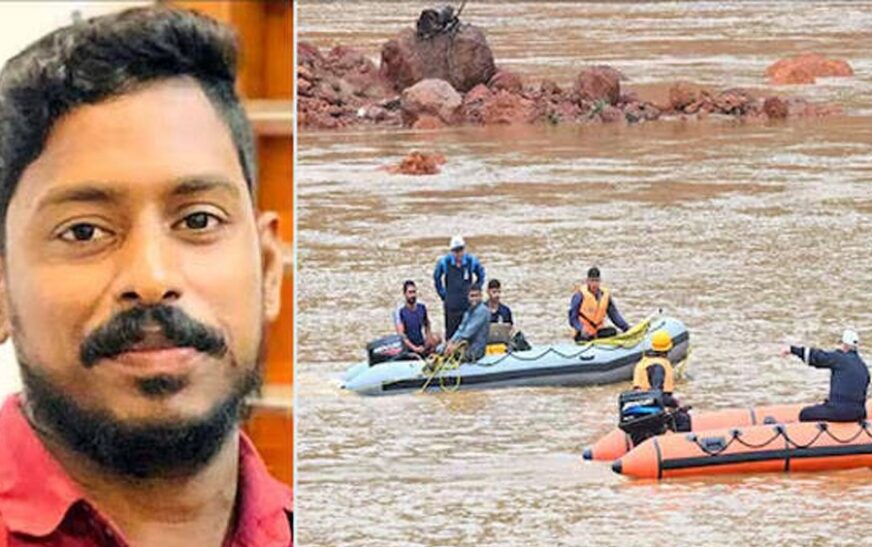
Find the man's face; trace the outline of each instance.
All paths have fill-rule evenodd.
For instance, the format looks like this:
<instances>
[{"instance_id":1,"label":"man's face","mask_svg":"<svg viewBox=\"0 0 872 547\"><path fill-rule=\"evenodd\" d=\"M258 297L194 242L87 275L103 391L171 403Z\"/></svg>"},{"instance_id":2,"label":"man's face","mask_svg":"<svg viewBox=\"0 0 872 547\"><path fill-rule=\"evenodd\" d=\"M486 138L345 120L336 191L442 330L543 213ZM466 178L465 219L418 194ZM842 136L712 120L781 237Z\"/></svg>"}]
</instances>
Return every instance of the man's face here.
<instances>
[{"instance_id":1,"label":"man's face","mask_svg":"<svg viewBox=\"0 0 872 547\"><path fill-rule=\"evenodd\" d=\"M470 306L473 307L477 306L482 300L482 292L479 290L472 290L468 292L468 297L470 304Z\"/></svg>"},{"instance_id":2,"label":"man's face","mask_svg":"<svg viewBox=\"0 0 872 547\"><path fill-rule=\"evenodd\" d=\"M496 287L492 288L488 288L488 294L490 301L496 303L500 302L501 293L501 289Z\"/></svg>"},{"instance_id":3,"label":"man's face","mask_svg":"<svg viewBox=\"0 0 872 547\"><path fill-rule=\"evenodd\" d=\"M406 302L411 305L416 303L417 294L417 290L415 286L409 286L405 291Z\"/></svg>"},{"instance_id":4,"label":"man's face","mask_svg":"<svg viewBox=\"0 0 872 547\"><path fill-rule=\"evenodd\" d=\"M462 259L464 252L464 247L459 247L461 248L454 249L450 252L454 255L455 261L460 262Z\"/></svg>"},{"instance_id":5,"label":"man's face","mask_svg":"<svg viewBox=\"0 0 872 547\"><path fill-rule=\"evenodd\" d=\"M281 267L274 214L256 217L230 133L196 82L175 78L92 106L77 108L54 125L41 155L24 171L8 209L5 264L5 301L11 320L10 327L20 360L83 410L106 414L119 423L160 425L202 419L231 394L256 367L265 322L278 314ZM84 341L124 311L162 305L173 308L224 341L226 350L208 352L176 345L157 321L146 322L142 341L119 352L104 351L87 367L80 356Z\"/></svg>"},{"instance_id":6,"label":"man's face","mask_svg":"<svg viewBox=\"0 0 872 547\"><path fill-rule=\"evenodd\" d=\"M600 279L588 278L587 281L588 288L591 292L595 292L599 289L600 285Z\"/></svg>"}]
</instances>

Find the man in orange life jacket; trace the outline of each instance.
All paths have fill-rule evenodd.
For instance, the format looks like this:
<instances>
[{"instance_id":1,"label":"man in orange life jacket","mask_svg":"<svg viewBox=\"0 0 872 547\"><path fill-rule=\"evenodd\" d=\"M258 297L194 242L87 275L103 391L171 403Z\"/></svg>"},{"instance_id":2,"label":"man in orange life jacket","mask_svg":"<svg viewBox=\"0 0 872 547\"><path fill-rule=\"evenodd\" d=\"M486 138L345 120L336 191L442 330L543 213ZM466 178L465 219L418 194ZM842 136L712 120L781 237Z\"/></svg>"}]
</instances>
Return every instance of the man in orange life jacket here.
<instances>
[{"instance_id":1,"label":"man in orange life jacket","mask_svg":"<svg viewBox=\"0 0 872 547\"><path fill-rule=\"evenodd\" d=\"M669 352L673 346L671 338L668 332L664 330L658 330L652 335L651 348L635 366L633 378L633 389L645 391L658 390L662 392L662 402L667 408L678 409L680 405L679 401L673 396L674 388L674 372L672 364L668 357ZM676 431L690 431L690 416L684 411L679 410L675 414Z\"/></svg>"},{"instance_id":2,"label":"man in orange life jacket","mask_svg":"<svg viewBox=\"0 0 872 547\"><path fill-rule=\"evenodd\" d=\"M586 284L573 294L569 312L569 322L575 331L574 339L578 342L617 335L617 330L612 327L603 327L607 315L615 326L626 332L630 327L620 314L608 289L600 286L600 270L596 267L592 267L588 270Z\"/></svg>"},{"instance_id":3,"label":"man in orange life jacket","mask_svg":"<svg viewBox=\"0 0 872 547\"><path fill-rule=\"evenodd\" d=\"M867 390L870 380L868 368L858 353L859 336L854 330L846 329L843 334L841 346L836 351L826 351L814 348L798 346L789 346L782 349L781 356L792 354L803 360L806 364L818 368L828 368L831 372L829 397L824 403L803 408L800 413L800 421L823 421L848 422L865 419Z\"/></svg>"}]
</instances>

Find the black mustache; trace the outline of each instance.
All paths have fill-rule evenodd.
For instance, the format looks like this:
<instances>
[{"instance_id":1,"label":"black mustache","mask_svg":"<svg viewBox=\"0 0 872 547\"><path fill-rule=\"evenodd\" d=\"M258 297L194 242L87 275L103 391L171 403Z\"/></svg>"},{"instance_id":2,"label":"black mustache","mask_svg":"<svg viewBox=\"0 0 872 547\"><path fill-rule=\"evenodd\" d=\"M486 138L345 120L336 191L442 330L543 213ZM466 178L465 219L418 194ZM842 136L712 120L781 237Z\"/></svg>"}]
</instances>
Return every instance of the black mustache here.
<instances>
[{"instance_id":1,"label":"black mustache","mask_svg":"<svg viewBox=\"0 0 872 547\"><path fill-rule=\"evenodd\" d=\"M220 358L227 350L225 339L218 330L203 324L192 318L179 308L165 305L154 306L140 306L126 310L115 315L106 323L97 328L85 338L80 347L80 359L86 368L90 368L101 359L114 357L128 350L146 337L145 327L152 324L160 325L164 338L177 347L189 347Z\"/></svg>"}]
</instances>

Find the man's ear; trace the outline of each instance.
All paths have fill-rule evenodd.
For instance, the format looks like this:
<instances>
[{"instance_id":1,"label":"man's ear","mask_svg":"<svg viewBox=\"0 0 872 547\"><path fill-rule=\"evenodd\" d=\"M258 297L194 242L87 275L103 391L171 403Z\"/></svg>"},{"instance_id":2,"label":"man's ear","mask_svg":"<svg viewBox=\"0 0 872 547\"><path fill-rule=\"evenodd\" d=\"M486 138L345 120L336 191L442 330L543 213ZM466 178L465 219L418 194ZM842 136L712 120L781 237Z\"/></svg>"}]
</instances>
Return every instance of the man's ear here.
<instances>
[{"instance_id":1,"label":"man's ear","mask_svg":"<svg viewBox=\"0 0 872 547\"><path fill-rule=\"evenodd\" d=\"M257 226L259 236L262 270L262 276L265 319L270 322L274 321L278 316L281 308L281 289L284 271L285 258L284 253L286 245L283 245L278 235L278 228L279 216L274 212L269 211L258 213Z\"/></svg>"}]
</instances>

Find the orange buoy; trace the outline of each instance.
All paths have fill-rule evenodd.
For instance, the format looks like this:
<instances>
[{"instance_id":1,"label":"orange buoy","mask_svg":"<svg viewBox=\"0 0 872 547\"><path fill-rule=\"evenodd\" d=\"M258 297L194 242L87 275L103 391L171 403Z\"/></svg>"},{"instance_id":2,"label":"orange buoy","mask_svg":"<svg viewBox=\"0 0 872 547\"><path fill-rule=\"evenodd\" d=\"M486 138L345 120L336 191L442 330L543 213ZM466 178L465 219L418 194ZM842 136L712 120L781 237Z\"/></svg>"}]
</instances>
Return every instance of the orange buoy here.
<instances>
[{"instance_id":1,"label":"orange buoy","mask_svg":"<svg viewBox=\"0 0 872 547\"><path fill-rule=\"evenodd\" d=\"M748 473L831 470L872 466L872 423L864 421L860 423L806 422L785 423L714 429L696 432L666 435L650 438L615 462L612 467L615 472L635 478L662 478L733 473Z\"/></svg>"},{"instance_id":2,"label":"orange buoy","mask_svg":"<svg viewBox=\"0 0 872 547\"><path fill-rule=\"evenodd\" d=\"M790 423L799 421L799 413L802 408L809 405L799 404L772 405L741 409L726 409L718 411L696 414L692 414L691 425L692 431L699 431L722 428L774 423ZM629 436L617 427L600 439L595 444L583 450L583 458L589 460L614 460L621 457L633 449L633 444ZM872 416L872 401L868 401L867 406L867 415Z\"/></svg>"}]
</instances>

